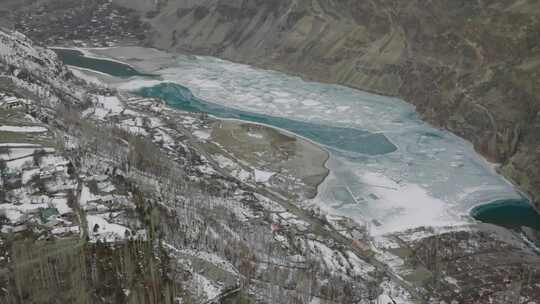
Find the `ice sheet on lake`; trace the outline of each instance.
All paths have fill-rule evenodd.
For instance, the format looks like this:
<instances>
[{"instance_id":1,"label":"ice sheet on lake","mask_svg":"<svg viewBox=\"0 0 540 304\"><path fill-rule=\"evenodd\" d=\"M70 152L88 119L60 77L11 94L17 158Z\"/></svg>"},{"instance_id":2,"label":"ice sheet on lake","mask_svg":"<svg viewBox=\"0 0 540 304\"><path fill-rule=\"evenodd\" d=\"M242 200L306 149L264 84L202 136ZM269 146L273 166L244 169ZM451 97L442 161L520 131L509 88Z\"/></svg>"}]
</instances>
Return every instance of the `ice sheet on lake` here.
<instances>
[{"instance_id":1,"label":"ice sheet on lake","mask_svg":"<svg viewBox=\"0 0 540 304\"><path fill-rule=\"evenodd\" d=\"M198 97L211 102L247 111L334 126L356 128L382 133L398 147L398 151L385 155L371 156L333 151L327 166L332 170L313 202L330 212L352 217L358 220L372 223L372 230L378 234L425 225L439 226L462 223L471 219L463 217L473 206L498 199L518 198L519 194L509 183L495 173L492 165L476 154L470 144L447 132L436 129L418 119L412 106L399 99L375 95L341 86L308 82L276 72L262 70L209 57L190 57L178 56L176 64L155 72L162 75L164 82L174 82L187 87ZM156 81L131 80L121 86L132 89L156 84Z\"/></svg>"}]
</instances>

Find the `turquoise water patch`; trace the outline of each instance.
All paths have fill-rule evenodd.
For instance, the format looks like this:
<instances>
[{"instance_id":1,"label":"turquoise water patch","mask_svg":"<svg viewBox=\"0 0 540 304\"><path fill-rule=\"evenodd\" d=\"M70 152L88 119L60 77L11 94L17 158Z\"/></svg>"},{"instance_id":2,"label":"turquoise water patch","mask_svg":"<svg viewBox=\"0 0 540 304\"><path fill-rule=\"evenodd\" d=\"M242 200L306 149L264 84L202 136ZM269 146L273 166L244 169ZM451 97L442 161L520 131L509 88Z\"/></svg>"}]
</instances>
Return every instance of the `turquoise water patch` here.
<instances>
[{"instance_id":1,"label":"turquoise water patch","mask_svg":"<svg viewBox=\"0 0 540 304\"><path fill-rule=\"evenodd\" d=\"M260 114L253 113L226 107L204 101L194 96L189 89L180 85L172 83L163 83L155 86L144 88L135 93L144 97L156 97L165 100L169 106L186 111L207 113L222 118L228 118L237 119L275 126L299 135L329 147L338 149L344 151L360 153L370 155L378 155L390 153L396 151L397 147L382 134L351 128L336 127L316 124Z\"/></svg>"},{"instance_id":2,"label":"turquoise water patch","mask_svg":"<svg viewBox=\"0 0 540 304\"><path fill-rule=\"evenodd\" d=\"M471 211L471 215L476 219L480 221L497 225L513 229L518 229L522 226L526 226L536 230L540 231L540 216L533 207L529 204L527 200L512 199L510 200L501 200L491 203L479 206L475 208Z\"/></svg>"},{"instance_id":3,"label":"turquoise water patch","mask_svg":"<svg viewBox=\"0 0 540 304\"><path fill-rule=\"evenodd\" d=\"M107 60L87 57L81 52L77 50L65 49L53 49L60 59L64 64L89 69L107 74L113 76L126 78L136 76L154 76L156 75L145 74L140 72L128 65L118 62Z\"/></svg>"}]
</instances>

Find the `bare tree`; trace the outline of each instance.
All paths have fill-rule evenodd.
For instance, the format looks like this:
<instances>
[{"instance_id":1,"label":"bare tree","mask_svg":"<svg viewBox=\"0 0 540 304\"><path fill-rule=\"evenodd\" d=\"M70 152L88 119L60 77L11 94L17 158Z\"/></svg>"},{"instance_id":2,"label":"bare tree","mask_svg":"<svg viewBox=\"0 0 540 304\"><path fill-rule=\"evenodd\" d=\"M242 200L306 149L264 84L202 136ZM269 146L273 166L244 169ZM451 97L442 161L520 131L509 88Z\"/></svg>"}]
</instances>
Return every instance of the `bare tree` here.
<instances>
[{"instance_id":1,"label":"bare tree","mask_svg":"<svg viewBox=\"0 0 540 304\"><path fill-rule=\"evenodd\" d=\"M39 166L40 164L41 158L45 156L46 154L45 150L41 149L39 149L33 153L33 162L34 166Z\"/></svg>"},{"instance_id":2,"label":"bare tree","mask_svg":"<svg viewBox=\"0 0 540 304\"><path fill-rule=\"evenodd\" d=\"M5 200L6 193L5 192L5 177L7 169L7 166L5 160L1 159L0 160L0 183L0 203L4 202Z\"/></svg>"}]
</instances>

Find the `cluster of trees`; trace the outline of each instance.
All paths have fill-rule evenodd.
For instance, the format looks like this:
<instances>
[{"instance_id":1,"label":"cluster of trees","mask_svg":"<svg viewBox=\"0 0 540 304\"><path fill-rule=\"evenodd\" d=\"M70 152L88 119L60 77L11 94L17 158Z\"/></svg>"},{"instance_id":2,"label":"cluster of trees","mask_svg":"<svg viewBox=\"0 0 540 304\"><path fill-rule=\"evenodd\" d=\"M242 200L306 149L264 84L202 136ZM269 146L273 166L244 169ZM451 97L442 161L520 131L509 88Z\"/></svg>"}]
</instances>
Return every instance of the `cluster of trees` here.
<instances>
[{"instance_id":1,"label":"cluster of trees","mask_svg":"<svg viewBox=\"0 0 540 304\"><path fill-rule=\"evenodd\" d=\"M159 221L161 240L177 248L187 248L214 253L230 262L238 272L238 285L245 291L256 290L270 303L309 303L315 297L322 299L322 303L353 303L362 299L375 299L379 293L378 283L369 285L364 282L354 282L328 270L320 257L299 249L309 246L292 246L296 248L284 248L281 243L276 241L270 230L270 223L263 217L247 222L239 218L235 212L241 202L213 196L185 182L177 184L173 176L168 181L164 178L161 183L161 205L164 210ZM305 235L291 235L290 243L306 242ZM290 261L291 255L303 255L305 262Z\"/></svg>"},{"instance_id":2,"label":"cluster of trees","mask_svg":"<svg viewBox=\"0 0 540 304\"><path fill-rule=\"evenodd\" d=\"M0 203L3 203L5 200L6 195L5 186L5 180L7 172L7 166L5 160L1 159L0 160Z\"/></svg>"},{"instance_id":3,"label":"cluster of trees","mask_svg":"<svg viewBox=\"0 0 540 304\"><path fill-rule=\"evenodd\" d=\"M426 285L429 295L445 299L454 299L464 303L477 303L491 301L495 303L521 303L527 296L534 298L540 295L534 284L540 277L540 268L531 266L516 258L518 254L510 252L518 249L507 243L494 239L489 233L480 231L457 231L434 236L423 239L412 246L412 253L408 260L413 266L422 266L429 270L431 275ZM452 288L448 288L449 283L444 279L449 276L455 279L459 288L452 284ZM496 256L506 251L510 254L503 260Z\"/></svg>"}]
</instances>

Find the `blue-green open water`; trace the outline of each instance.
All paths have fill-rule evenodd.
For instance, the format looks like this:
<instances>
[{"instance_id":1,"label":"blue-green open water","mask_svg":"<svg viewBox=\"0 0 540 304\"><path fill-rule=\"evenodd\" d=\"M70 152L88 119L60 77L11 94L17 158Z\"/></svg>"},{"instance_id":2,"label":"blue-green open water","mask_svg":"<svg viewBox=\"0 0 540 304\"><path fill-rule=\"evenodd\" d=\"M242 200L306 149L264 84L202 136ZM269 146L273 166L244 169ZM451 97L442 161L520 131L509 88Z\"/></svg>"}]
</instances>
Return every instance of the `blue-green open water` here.
<instances>
[{"instance_id":1,"label":"blue-green open water","mask_svg":"<svg viewBox=\"0 0 540 304\"><path fill-rule=\"evenodd\" d=\"M522 226L526 226L534 229L540 231L540 216L527 200L519 200L501 200L479 206L475 208L471 211L471 215L476 219L480 221L494 224L514 229L518 229Z\"/></svg>"},{"instance_id":2,"label":"blue-green open water","mask_svg":"<svg viewBox=\"0 0 540 304\"><path fill-rule=\"evenodd\" d=\"M128 65L118 62L101 59L85 57L83 53L77 50L67 49L53 49L64 64L92 70L118 77L148 76L154 76L148 74L142 73Z\"/></svg>"}]
</instances>

